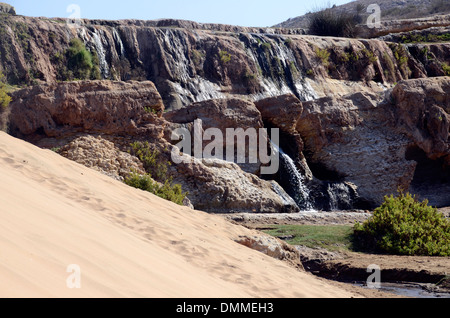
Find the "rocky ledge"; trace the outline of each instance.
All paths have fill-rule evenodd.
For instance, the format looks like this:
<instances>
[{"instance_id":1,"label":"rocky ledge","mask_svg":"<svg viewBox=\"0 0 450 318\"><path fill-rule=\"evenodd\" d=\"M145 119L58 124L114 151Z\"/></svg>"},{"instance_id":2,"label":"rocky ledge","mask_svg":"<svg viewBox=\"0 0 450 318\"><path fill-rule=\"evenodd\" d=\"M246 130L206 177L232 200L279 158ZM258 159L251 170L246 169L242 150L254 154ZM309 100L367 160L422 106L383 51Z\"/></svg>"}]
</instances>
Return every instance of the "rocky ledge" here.
<instances>
[{"instance_id":1,"label":"rocky ledge","mask_svg":"<svg viewBox=\"0 0 450 318\"><path fill-rule=\"evenodd\" d=\"M285 153L278 173L268 176L260 175L261 163L251 165L217 160L193 158L170 166L167 173L187 191L195 208L217 213L242 212L265 213L298 212L304 201L308 201L311 208L323 210L348 209L369 209L380 203L384 196L396 192L398 188L410 190L437 207L449 206L450 176L450 118L449 77L400 81L394 89L378 93L361 92L344 96L327 97L303 102L293 95L285 95L253 102L235 98L210 100L193 104L187 108L163 114L164 106L158 91L151 82L82 81L40 85L16 91L10 106L9 125L12 134L49 148L60 147L63 155L90 166L96 165L110 175L122 178L126 175L125 169L138 169L136 158L128 154L132 141L148 141L165 162L172 162L172 149L179 140L172 140L172 132L177 128L183 127L192 132L194 120L201 119L205 129L215 127L225 135L226 128L280 128L280 144ZM93 161L98 153L111 158L119 154L117 161ZM95 144L95 155L89 157L85 151ZM301 182L307 188L303 194L295 190ZM302 180L293 178L296 174L303 175ZM224 141L223 150L229 146Z\"/></svg>"}]
</instances>

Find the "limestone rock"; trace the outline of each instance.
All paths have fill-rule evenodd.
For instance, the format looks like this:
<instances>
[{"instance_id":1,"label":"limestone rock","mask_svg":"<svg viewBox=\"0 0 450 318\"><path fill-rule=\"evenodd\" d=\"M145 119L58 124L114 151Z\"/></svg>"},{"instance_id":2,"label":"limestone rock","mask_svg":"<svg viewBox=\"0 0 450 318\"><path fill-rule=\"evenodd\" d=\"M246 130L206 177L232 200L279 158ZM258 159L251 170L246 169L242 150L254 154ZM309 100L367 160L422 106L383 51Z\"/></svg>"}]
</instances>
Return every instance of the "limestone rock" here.
<instances>
[{"instance_id":1,"label":"limestone rock","mask_svg":"<svg viewBox=\"0 0 450 318\"><path fill-rule=\"evenodd\" d=\"M448 93L450 90L450 77L420 79L400 82L394 89L392 93L392 97L396 104L396 118L404 133L408 134L422 150L426 153L429 158L434 159L450 156L450 97Z\"/></svg>"},{"instance_id":2,"label":"limestone rock","mask_svg":"<svg viewBox=\"0 0 450 318\"><path fill-rule=\"evenodd\" d=\"M23 136L34 134L41 134L52 137L59 137L80 132L135 135L142 133L156 137L163 135L163 121L152 113L162 113L164 106L160 96L153 83L149 82L80 81L78 82L65 82L54 84L47 84L30 87L17 91L12 94L13 101L10 105L10 129L13 134Z\"/></svg>"},{"instance_id":3,"label":"limestone rock","mask_svg":"<svg viewBox=\"0 0 450 318\"><path fill-rule=\"evenodd\" d=\"M263 119L267 126L280 129L281 135L279 146L292 157L302 175L306 176L306 179L311 180L313 176L303 155L304 146L302 138L300 134L297 130L297 123L303 112L303 106L300 100L295 96L291 94L287 94L275 97L271 97L257 101L255 104L260 112Z\"/></svg>"},{"instance_id":4,"label":"limestone rock","mask_svg":"<svg viewBox=\"0 0 450 318\"><path fill-rule=\"evenodd\" d=\"M256 107L261 113L263 119L267 121L272 125L277 127L288 133L295 134L297 122L303 111L303 106L299 99L295 96L291 94L284 95L263 99L255 102Z\"/></svg>"},{"instance_id":5,"label":"limestone rock","mask_svg":"<svg viewBox=\"0 0 450 318\"><path fill-rule=\"evenodd\" d=\"M219 129L222 134L223 140L223 159L225 160L227 152L227 146L236 141L231 141L226 138L227 134L227 129L242 129L243 133L250 129L254 130L259 141L260 129L264 128L263 122L260 113L253 102L248 101L236 98L218 99L195 103L185 108L164 114L164 118L170 122L183 125L185 127L189 128L191 134L192 142L194 141L194 130L193 122L198 119L202 119L202 129L205 131L210 128L214 128ZM246 141L245 158L245 162L239 162L237 159L237 147L235 150L235 161L243 170L254 174L258 174L261 163L250 163L248 141ZM170 140L169 134L178 126L170 125L171 130L166 135L166 139ZM201 148L203 149L212 142L205 139ZM191 154L195 153L192 147Z\"/></svg>"},{"instance_id":6,"label":"limestone rock","mask_svg":"<svg viewBox=\"0 0 450 318\"><path fill-rule=\"evenodd\" d=\"M262 235L246 236L242 236L237 239L236 238L236 242L247 247L258 251L271 257L281 260L299 260L300 258L299 252L293 247L280 240L273 237L267 235L261 234Z\"/></svg>"},{"instance_id":7,"label":"limestone rock","mask_svg":"<svg viewBox=\"0 0 450 318\"><path fill-rule=\"evenodd\" d=\"M296 127L305 142L305 152L310 167L315 176L321 180L350 182L356 186L359 196L374 206L379 205L385 195L395 194L399 188L411 191L419 195L421 199L429 198L431 205L444 206L450 204L446 195L449 190L450 175L449 170L449 99L448 94L450 81L448 77L401 81L391 93L381 94L358 93L342 97L329 97L303 103L303 112Z\"/></svg>"},{"instance_id":8,"label":"limestone rock","mask_svg":"<svg viewBox=\"0 0 450 318\"><path fill-rule=\"evenodd\" d=\"M233 213L238 212L261 213L292 213L299 212L299 208L295 203L275 181L270 182L263 180L252 174L242 171L240 167L233 163L215 159L206 159L200 160L192 157L188 162L184 162L179 164L174 167L175 173L173 174L175 183L180 183L185 191L189 191L189 198L196 209L217 213Z\"/></svg>"},{"instance_id":9,"label":"limestone rock","mask_svg":"<svg viewBox=\"0 0 450 318\"><path fill-rule=\"evenodd\" d=\"M384 97L374 94L358 93L344 98L338 97L330 97L303 103L304 111L298 123L297 127L305 143L305 152L310 166L315 176L322 180L338 182L345 180L357 186L359 196L374 206L380 203L386 194L396 193L398 187L408 188L413 179L416 163L405 158L407 147L410 140L397 132L390 113L389 106L379 107Z\"/></svg>"},{"instance_id":10,"label":"limestone rock","mask_svg":"<svg viewBox=\"0 0 450 318\"><path fill-rule=\"evenodd\" d=\"M242 99L234 98L228 99L213 99L202 102L194 103L185 108L167 113L164 114L164 118L169 121L175 123L190 123L197 119L202 119L204 129L213 128L217 128L226 133L226 128L242 128L245 130L248 128L253 128L258 129L263 127L263 123L259 112L254 103Z\"/></svg>"},{"instance_id":11,"label":"limestone rock","mask_svg":"<svg viewBox=\"0 0 450 318\"><path fill-rule=\"evenodd\" d=\"M135 157L127 153L122 151L111 142L99 136L86 135L75 139L57 151L62 156L85 166L103 173L117 180L122 181L127 178L132 171L141 174L145 174L145 171L141 162Z\"/></svg>"}]
</instances>

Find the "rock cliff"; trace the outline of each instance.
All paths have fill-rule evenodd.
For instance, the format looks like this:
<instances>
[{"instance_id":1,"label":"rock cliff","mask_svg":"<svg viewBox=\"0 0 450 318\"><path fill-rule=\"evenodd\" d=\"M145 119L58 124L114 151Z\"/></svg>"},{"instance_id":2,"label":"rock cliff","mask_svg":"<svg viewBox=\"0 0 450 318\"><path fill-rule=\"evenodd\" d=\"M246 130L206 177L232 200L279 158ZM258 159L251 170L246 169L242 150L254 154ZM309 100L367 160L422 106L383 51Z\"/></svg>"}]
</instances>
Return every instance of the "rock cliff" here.
<instances>
[{"instance_id":1,"label":"rock cliff","mask_svg":"<svg viewBox=\"0 0 450 318\"><path fill-rule=\"evenodd\" d=\"M46 148L58 148L60 153L85 165L96 165L102 171L118 179L126 177L126 169L141 170L135 157L127 155L133 141L148 141L161 155L165 162L171 162L171 152L177 141L171 139L172 131L182 127L192 132L195 120L201 119L205 128L218 128L222 133L228 128L279 128L281 137L278 151L281 162L279 173L268 176L260 175L261 163L247 164L195 158L170 166L167 173L187 191L194 208L212 212L292 212L312 208L325 210L375 207L385 195L395 193L399 187L413 191L437 206L450 205L447 194L449 189L449 78L445 77L450 59L447 43L411 43L407 45L375 39L352 39L306 36L300 31L243 28L172 20L152 21L119 21L83 20L80 28L70 28L63 20L0 15L0 68L7 76L8 82L16 87L9 113L9 132ZM98 60L98 67L103 80L66 82L57 81L61 58L73 38L79 38ZM93 164L95 155L85 153L91 147L105 158ZM18 85L32 85L22 89Z\"/></svg>"},{"instance_id":2,"label":"rock cliff","mask_svg":"<svg viewBox=\"0 0 450 318\"><path fill-rule=\"evenodd\" d=\"M194 102L233 96L249 98L253 101L290 93L304 101L335 94L343 95L363 90L381 90L405 79L435 76L436 70L425 66L419 56L411 54L419 44L406 47L394 46L383 41L305 36L291 30L281 29L257 29L205 24L177 20L143 21L126 20L122 21L83 20L80 27L69 27L63 19L32 18L20 16L6 15L0 17L1 47L0 69L7 77L9 83L14 85L35 84L42 82L54 83L60 75L61 57L67 49L72 38L79 38L92 53L97 56L101 75L104 79L117 80L150 80L155 84L163 99L166 109L170 110L182 108ZM435 44L433 59L442 71L441 63L450 63L446 49L441 48L441 44Z\"/></svg>"}]
</instances>

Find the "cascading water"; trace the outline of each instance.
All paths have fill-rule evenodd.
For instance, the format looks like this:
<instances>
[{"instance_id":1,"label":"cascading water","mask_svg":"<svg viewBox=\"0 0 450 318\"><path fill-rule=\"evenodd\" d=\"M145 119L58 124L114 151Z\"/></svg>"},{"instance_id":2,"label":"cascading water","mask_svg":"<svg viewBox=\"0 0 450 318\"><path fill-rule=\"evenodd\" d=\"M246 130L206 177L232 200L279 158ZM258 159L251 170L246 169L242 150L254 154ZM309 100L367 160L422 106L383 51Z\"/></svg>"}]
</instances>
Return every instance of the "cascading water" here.
<instances>
[{"instance_id":1,"label":"cascading water","mask_svg":"<svg viewBox=\"0 0 450 318\"><path fill-rule=\"evenodd\" d=\"M125 54L125 48L122 41L120 36L116 28L113 28L113 37L115 42L119 49L120 57L126 57Z\"/></svg>"},{"instance_id":2,"label":"cascading water","mask_svg":"<svg viewBox=\"0 0 450 318\"><path fill-rule=\"evenodd\" d=\"M280 183L283 184L286 191L293 199L301 210L305 210L306 211L315 209L310 201L310 193L304 182L305 178L298 170L293 160L290 156L283 152L283 150L274 144L272 144L275 151L279 153L280 163Z\"/></svg>"},{"instance_id":3,"label":"cascading water","mask_svg":"<svg viewBox=\"0 0 450 318\"><path fill-rule=\"evenodd\" d=\"M169 55L171 67L171 76L179 80L173 82L172 85L178 96L185 106L194 102L198 102L207 100L224 98L225 96L221 91L221 87L218 85L198 75L193 76L192 64L189 58L189 47L186 41L186 35L182 31L169 29L160 29L160 44Z\"/></svg>"},{"instance_id":4,"label":"cascading water","mask_svg":"<svg viewBox=\"0 0 450 318\"><path fill-rule=\"evenodd\" d=\"M274 35L249 34L248 38L242 39L248 55L258 66L261 71L260 83L263 89L252 97L256 100L286 94L294 94L303 101L313 100L319 97L312 87L300 73L300 69L293 51L287 46L283 37Z\"/></svg>"},{"instance_id":5,"label":"cascading water","mask_svg":"<svg viewBox=\"0 0 450 318\"><path fill-rule=\"evenodd\" d=\"M101 37L102 36L97 34L97 30L95 30L92 34L92 36L96 50L99 60L101 73L103 78L108 78L109 76L109 68L108 64L106 60L106 54L103 45Z\"/></svg>"}]
</instances>

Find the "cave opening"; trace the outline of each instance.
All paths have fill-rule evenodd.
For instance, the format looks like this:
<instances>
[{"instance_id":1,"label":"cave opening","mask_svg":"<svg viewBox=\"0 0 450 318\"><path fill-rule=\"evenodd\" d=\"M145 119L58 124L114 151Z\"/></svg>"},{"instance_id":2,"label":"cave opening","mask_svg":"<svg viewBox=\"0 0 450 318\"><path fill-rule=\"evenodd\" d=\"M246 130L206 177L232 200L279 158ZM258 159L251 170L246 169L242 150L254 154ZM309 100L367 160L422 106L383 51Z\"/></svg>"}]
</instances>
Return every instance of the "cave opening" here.
<instances>
[{"instance_id":1,"label":"cave opening","mask_svg":"<svg viewBox=\"0 0 450 318\"><path fill-rule=\"evenodd\" d=\"M411 193L418 195L419 199L423 200L427 199L431 205L438 207L450 206L450 166L446 162L444 157L436 159L430 159L422 149L417 146L412 146L407 149L405 158L410 161L413 160L417 162L417 166L409 189Z\"/></svg>"}]
</instances>

